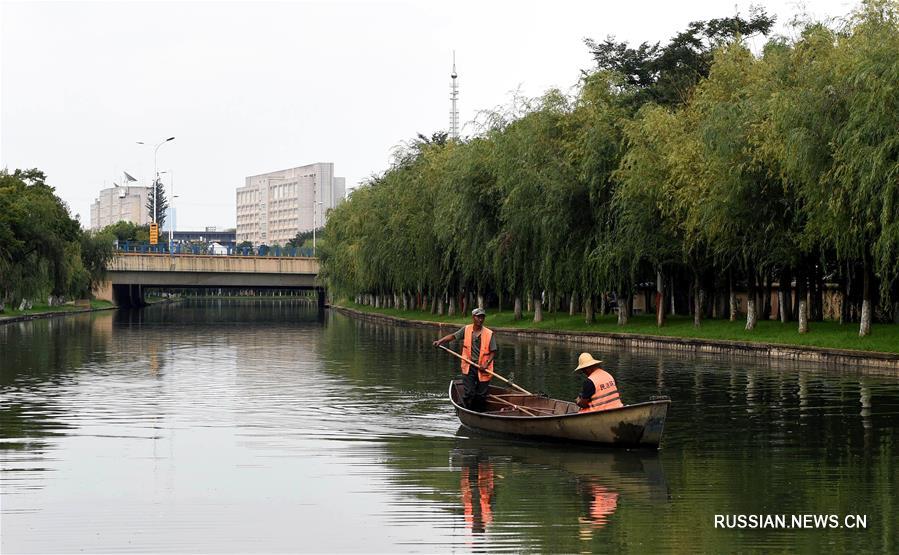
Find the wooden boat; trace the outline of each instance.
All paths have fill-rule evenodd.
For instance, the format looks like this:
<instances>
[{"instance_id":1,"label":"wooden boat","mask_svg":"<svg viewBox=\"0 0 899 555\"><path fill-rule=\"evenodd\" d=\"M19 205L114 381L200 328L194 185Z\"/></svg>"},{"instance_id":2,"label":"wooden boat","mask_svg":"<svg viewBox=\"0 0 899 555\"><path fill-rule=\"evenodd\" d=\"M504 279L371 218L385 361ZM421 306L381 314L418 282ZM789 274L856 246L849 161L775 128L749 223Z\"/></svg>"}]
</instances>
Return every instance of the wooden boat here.
<instances>
[{"instance_id":1,"label":"wooden boat","mask_svg":"<svg viewBox=\"0 0 899 555\"><path fill-rule=\"evenodd\" d=\"M533 439L598 444L620 447L636 447L659 448L670 400L656 400L598 412L579 413L577 404L537 395L530 395L493 385L489 385L486 411L478 413L465 408L462 403L463 389L461 378L450 382L449 397L463 426L471 429L489 433L519 436Z\"/></svg>"}]
</instances>

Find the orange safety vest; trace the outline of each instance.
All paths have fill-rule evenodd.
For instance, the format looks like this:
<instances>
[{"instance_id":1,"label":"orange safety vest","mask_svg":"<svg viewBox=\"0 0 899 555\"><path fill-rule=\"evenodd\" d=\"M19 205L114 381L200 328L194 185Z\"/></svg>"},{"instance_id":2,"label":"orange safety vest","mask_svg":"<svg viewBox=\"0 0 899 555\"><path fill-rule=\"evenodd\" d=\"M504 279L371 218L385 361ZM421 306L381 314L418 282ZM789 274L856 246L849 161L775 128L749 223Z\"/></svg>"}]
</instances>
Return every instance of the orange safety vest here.
<instances>
[{"instance_id":1,"label":"orange safety vest","mask_svg":"<svg viewBox=\"0 0 899 555\"><path fill-rule=\"evenodd\" d=\"M482 326L480 337L480 345L481 347L477 364L483 368L490 353L490 344L493 332L489 329ZM466 359L471 360L472 340L473 324L470 324L465 327L463 344L462 349L462 356ZM488 381L492 378L493 364L492 360L488 368L489 372L479 368L478 375L478 379L483 382ZM469 363L463 360L461 363L461 372L467 376L470 367Z\"/></svg>"},{"instance_id":2,"label":"orange safety vest","mask_svg":"<svg viewBox=\"0 0 899 555\"><path fill-rule=\"evenodd\" d=\"M618 495L616 492L610 491L601 486L595 484L591 484L591 490L590 517L593 523L596 528L601 528L607 523L610 516L616 511Z\"/></svg>"},{"instance_id":3,"label":"orange safety vest","mask_svg":"<svg viewBox=\"0 0 899 555\"><path fill-rule=\"evenodd\" d=\"M494 483L492 467L489 463L478 463L477 470L477 479L474 485L471 481L470 472L475 468L467 468L463 469L461 480L461 489L464 513L466 524L469 529L482 531L485 527L493 522L491 502L494 490ZM476 511L473 498L473 491L476 486L478 490L478 507L480 511Z\"/></svg>"},{"instance_id":4,"label":"orange safety vest","mask_svg":"<svg viewBox=\"0 0 899 555\"><path fill-rule=\"evenodd\" d=\"M624 406L620 398L614 378L607 372L600 368L596 368L588 377L593 383L595 387L595 391L593 395L590 399L588 408L581 408L578 412L589 412L607 410Z\"/></svg>"}]
</instances>

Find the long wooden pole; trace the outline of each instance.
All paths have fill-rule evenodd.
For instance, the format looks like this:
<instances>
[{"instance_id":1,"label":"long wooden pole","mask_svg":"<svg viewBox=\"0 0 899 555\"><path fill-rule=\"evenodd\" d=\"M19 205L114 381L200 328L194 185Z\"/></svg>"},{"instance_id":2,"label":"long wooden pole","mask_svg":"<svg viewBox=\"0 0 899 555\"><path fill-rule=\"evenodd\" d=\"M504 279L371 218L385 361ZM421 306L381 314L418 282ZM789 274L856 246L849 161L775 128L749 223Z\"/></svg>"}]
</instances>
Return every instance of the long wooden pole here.
<instances>
[{"instance_id":1,"label":"long wooden pole","mask_svg":"<svg viewBox=\"0 0 899 555\"><path fill-rule=\"evenodd\" d=\"M505 404L516 408L523 411L532 416L541 416L536 414L533 414L529 411L535 411L544 413L548 415L552 415L555 413L548 409L544 409L533 407L528 407L512 403L496 395L490 394L488 398Z\"/></svg>"},{"instance_id":2,"label":"long wooden pole","mask_svg":"<svg viewBox=\"0 0 899 555\"><path fill-rule=\"evenodd\" d=\"M511 386L528 395L533 395L533 394L503 377L495 372L483 368L477 364L448 348L442 345L438 345L438 347L458 358L468 363L476 368L483 370L498 378Z\"/></svg>"},{"instance_id":3,"label":"long wooden pole","mask_svg":"<svg viewBox=\"0 0 899 555\"><path fill-rule=\"evenodd\" d=\"M521 411L530 416L538 416L532 412L525 407L517 405L501 398L497 397L494 395L488 395L488 398L492 399L496 401L512 407L516 409Z\"/></svg>"}]
</instances>

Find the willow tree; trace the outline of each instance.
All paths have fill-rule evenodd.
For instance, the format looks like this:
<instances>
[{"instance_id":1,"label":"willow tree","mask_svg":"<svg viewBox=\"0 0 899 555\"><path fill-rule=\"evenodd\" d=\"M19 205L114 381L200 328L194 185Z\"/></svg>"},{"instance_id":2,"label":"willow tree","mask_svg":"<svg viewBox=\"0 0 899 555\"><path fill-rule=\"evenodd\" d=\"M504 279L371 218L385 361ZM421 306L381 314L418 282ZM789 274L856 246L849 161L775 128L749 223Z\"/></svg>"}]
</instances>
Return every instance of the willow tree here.
<instances>
[{"instance_id":1,"label":"willow tree","mask_svg":"<svg viewBox=\"0 0 899 555\"><path fill-rule=\"evenodd\" d=\"M571 142L568 146L578 186L576 194L572 196L572 219L569 226L569 241L573 255L577 261L572 275L578 278L574 283L584 300L585 319L589 323L593 321L594 297L602 292L620 288L619 266L607 263L609 259L604 256L609 245L615 245L612 238L616 213L612 203L618 182L612 176L620 164L624 150L624 125L630 118L634 89L623 84L621 76L607 72L597 72L585 77L571 116L572 124Z\"/></svg>"},{"instance_id":2,"label":"willow tree","mask_svg":"<svg viewBox=\"0 0 899 555\"><path fill-rule=\"evenodd\" d=\"M746 330L754 329L758 316L756 302L757 285L772 267L772 248L779 240L784 227L781 218L785 201L782 187L772 175L764 161L753 155L753 129L764 120L766 104L762 95L763 88L758 87L758 63L748 49L737 41L718 51L709 78L700 83L688 108L697 123L690 129L701 149L702 178L693 210L718 268L727 268L731 261L737 261L739 271L747 279L748 293Z\"/></svg>"},{"instance_id":3,"label":"willow tree","mask_svg":"<svg viewBox=\"0 0 899 555\"><path fill-rule=\"evenodd\" d=\"M47 293L57 298L73 291L74 271L81 267L79 242L82 234L77 221L71 218L66 205L54 192L54 188L46 183L45 175L40 170L15 170L11 173L4 169L0 171L0 272L2 276L0 303Z\"/></svg>"},{"instance_id":4,"label":"willow tree","mask_svg":"<svg viewBox=\"0 0 899 555\"><path fill-rule=\"evenodd\" d=\"M432 218L437 235L446 246L443 256L454 258L457 277L451 287L450 295L460 291L464 285L471 285L482 300L489 290L496 289L501 295L500 287L494 271L496 260L496 239L500 225L499 213L503 197L497 185L493 160L494 145L492 141L479 137L450 149L439 174L434 175L437 185L439 201Z\"/></svg>"},{"instance_id":5,"label":"willow tree","mask_svg":"<svg viewBox=\"0 0 899 555\"><path fill-rule=\"evenodd\" d=\"M639 260L650 265L655 271L657 284L656 307L656 326L665 325L665 274L684 261L683 241L683 230L676 212L674 184L667 156L670 151L671 138L666 135L671 129L672 114L656 106L646 106L624 127L627 149L615 177L620 184L614 192L612 211L616 216L612 243L626 243L625 252L636 252Z\"/></svg>"},{"instance_id":6,"label":"willow tree","mask_svg":"<svg viewBox=\"0 0 899 555\"><path fill-rule=\"evenodd\" d=\"M834 163L827 177L831 186L829 210L841 225L841 232L833 234L838 251L861 259L863 272L863 299L859 336L870 334L873 307L871 282L875 275L879 276L881 300L885 304L889 302L890 286L899 271L899 147L899 3L887 0L868 1L854 16L848 36L838 43L835 73L845 85L843 91L846 112L844 121L832 137Z\"/></svg>"},{"instance_id":7,"label":"willow tree","mask_svg":"<svg viewBox=\"0 0 899 555\"><path fill-rule=\"evenodd\" d=\"M553 274L552 265L556 262L554 248L558 243L558 235L554 228L560 213L547 207L551 191L559 187L566 178L565 163L560 159L563 155L560 120L569 110L567 99L556 91L549 91L527 114L490 135L496 144L495 166L498 186L502 192L503 201L500 213L501 223L497 240L498 249L497 256L505 257L507 271L503 279L519 305L521 293L528 291L534 304L534 322L542 321L542 294Z\"/></svg>"}]
</instances>

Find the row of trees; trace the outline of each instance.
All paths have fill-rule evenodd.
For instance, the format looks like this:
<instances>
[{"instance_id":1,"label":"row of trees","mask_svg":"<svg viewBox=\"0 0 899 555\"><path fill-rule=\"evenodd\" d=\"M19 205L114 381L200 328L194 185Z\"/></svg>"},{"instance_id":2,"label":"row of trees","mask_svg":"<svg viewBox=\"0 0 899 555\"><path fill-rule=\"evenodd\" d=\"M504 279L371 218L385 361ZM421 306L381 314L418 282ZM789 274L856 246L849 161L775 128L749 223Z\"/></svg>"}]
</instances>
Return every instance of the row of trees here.
<instances>
[{"instance_id":1,"label":"row of trees","mask_svg":"<svg viewBox=\"0 0 899 555\"><path fill-rule=\"evenodd\" d=\"M583 78L573 98L553 89L537 100L521 100L481 118L482 132L464 141L448 141L444 134L418 138L397 153L395 163L330 213L321 252L324 276L335 291L405 305L429 300L437 311L466 291L513 304L518 317L525 295L533 299L536 320L541 319L541 299L569 298L572 307L582 302L588 322L603 292L618 292L620 323L626 323L637 287L654 286L659 326L671 308L672 290L687 291L696 326L710 314L736 318L735 289L747 289L746 329L755 327L760 305L777 282L781 320L798 320L800 333L808 330L808 318L822 318L823 290L835 284L843 301L839 319L860 321L860 335L868 335L875 310L884 319L895 309L899 248L899 8L894 0L867 2L838 29L815 21L798 24L796 39L770 38L759 56L744 44L748 36L768 34L774 21L764 13L695 23L664 46L587 41L599 68Z\"/></svg>"},{"instance_id":2,"label":"row of trees","mask_svg":"<svg viewBox=\"0 0 899 555\"><path fill-rule=\"evenodd\" d=\"M82 230L78 221L70 216L68 207L54 192L54 188L46 184L46 176L37 169L8 171L4 168L0 173L0 312L7 304L14 305L26 300L49 298L49 304L56 304L65 298L89 297L94 284L103 277L106 264L112 255L112 241L108 237Z\"/></svg>"}]
</instances>

